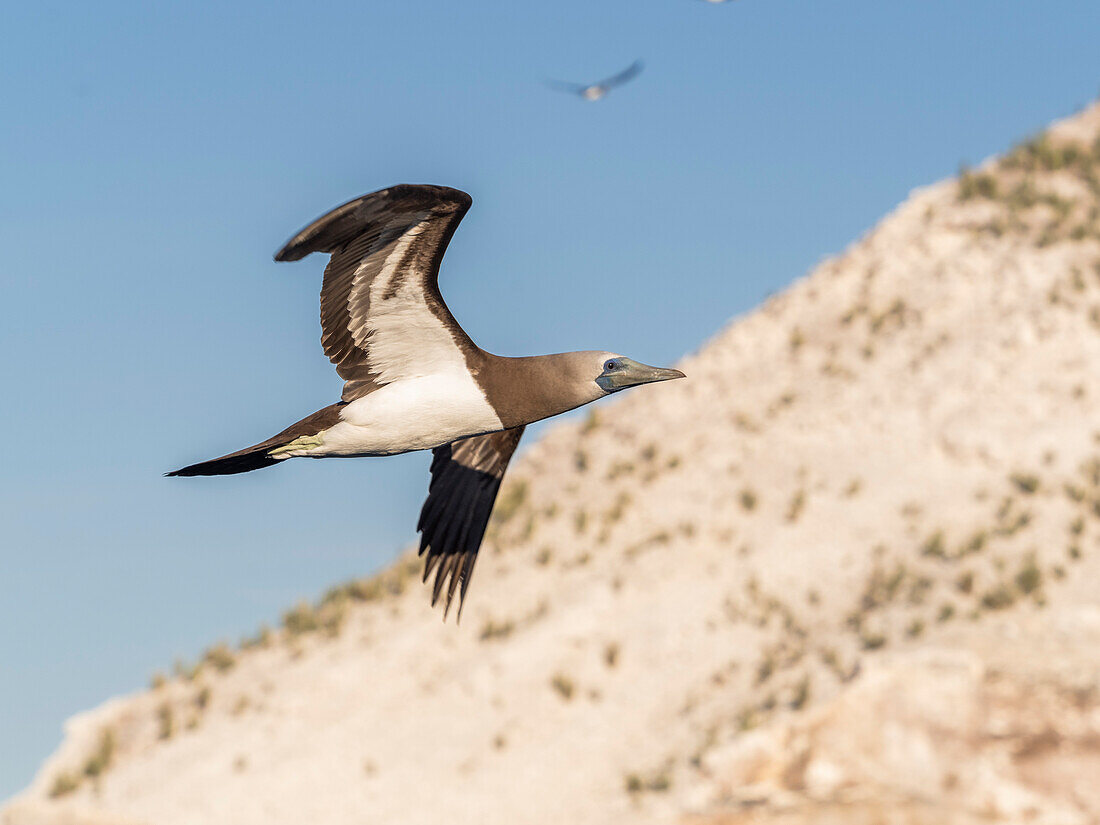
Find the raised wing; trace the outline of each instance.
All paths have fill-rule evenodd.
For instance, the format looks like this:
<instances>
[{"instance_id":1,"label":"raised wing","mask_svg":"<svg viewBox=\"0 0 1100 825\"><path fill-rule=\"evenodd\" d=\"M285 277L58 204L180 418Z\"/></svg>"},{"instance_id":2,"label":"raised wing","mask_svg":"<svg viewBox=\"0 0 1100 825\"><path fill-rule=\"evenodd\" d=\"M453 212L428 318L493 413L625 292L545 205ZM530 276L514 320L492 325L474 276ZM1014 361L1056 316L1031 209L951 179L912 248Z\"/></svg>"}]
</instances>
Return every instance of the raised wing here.
<instances>
[{"instance_id":1,"label":"raised wing","mask_svg":"<svg viewBox=\"0 0 1100 825\"><path fill-rule=\"evenodd\" d=\"M450 239L473 201L466 193L446 187L429 185L398 185L363 196L338 207L303 229L274 255L276 261L296 261L313 252L330 253L321 291L322 346L344 381L343 401L351 401L391 381L437 371L476 347L451 315L439 292L437 280L440 263Z\"/></svg>"},{"instance_id":2,"label":"raised wing","mask_svg":"<svg viewBox=\"0 0 1100 825\"><path fill-rule=\"evenodd\" d=\"M521 427L464 439L433 449L429 494L422 509L417 529L422 533L419 551L421 555L427 552L423 577L425 582L435 570L432 599L434 607L446 585L445 619L457 587L459 594L459 617L477 556L504 473L525 428Z\"/></svg>"},{"instance_id":3,"label":"raised wing","mask_svg":"<svg viewBox=\"0 0 1100 825\"><path fill-rule=\"evenodd\" d=\"M583 95L588 86L584 84L575 83L550 79L545 81L546 85L552 89L578 95Z\"/></svg>"},{"instance_id":4,"label":"raised wing","mask_svg":"<svg viewBox=\"0 0 1100 825\"><path fill-rule=\"evenodd\" d=\"M641 60L637 60L621 72L594 85L609 89L627 82L639 74L645 66Z\"/></svg>"}]
</instances>

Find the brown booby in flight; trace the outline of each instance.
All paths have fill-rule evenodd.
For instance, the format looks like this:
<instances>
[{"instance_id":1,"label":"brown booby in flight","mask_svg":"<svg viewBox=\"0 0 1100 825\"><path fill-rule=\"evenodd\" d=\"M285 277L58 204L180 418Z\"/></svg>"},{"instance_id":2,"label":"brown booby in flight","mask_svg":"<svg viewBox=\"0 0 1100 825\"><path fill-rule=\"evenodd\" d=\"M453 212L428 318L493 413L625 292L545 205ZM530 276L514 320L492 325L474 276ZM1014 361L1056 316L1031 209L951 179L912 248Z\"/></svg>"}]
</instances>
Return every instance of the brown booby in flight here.
<instances>
[{"instance_id":1,"label":"brown booby in flight","mask_svg":"<svg viewBox=\"0 0 1100 825\"><path fill-rule=\"evenodd\" d=\"M588 101L597 101L604 97L613 88L629 81L640 73L644 65L641 60L636 60L633 64L612 77L590 84L581 84L558 81L547 81L552 88L573 93Z\"/></svg>"},{"instance_id":2,"label":"brown booby in flight","mask_svg":"<svg viewBox=\"0 0 1100 825\"><path fill-rule=\"evenodd\" d=\"M297 457L383 456L430 448L433 452L429 492L418 522L421 554L427 553L423 580L435 570L432 604L446 591L446 612L458 587L460 612L473 567L505 469L527 424L571 410L627 387L684 377L679 370L650 367L614 353L590 351L517 358L496 356L479 348L462 329L444 303L437 284L439 265L452 235L473 201L465 192L433 185L397 185L350 201L308 225L275 254L275 261L296 261L316 251L329 254L320 296L323 349L345 382L341 399L254 446L169 473L170 477L244 473Z\"/></svg>"}]
</instances>

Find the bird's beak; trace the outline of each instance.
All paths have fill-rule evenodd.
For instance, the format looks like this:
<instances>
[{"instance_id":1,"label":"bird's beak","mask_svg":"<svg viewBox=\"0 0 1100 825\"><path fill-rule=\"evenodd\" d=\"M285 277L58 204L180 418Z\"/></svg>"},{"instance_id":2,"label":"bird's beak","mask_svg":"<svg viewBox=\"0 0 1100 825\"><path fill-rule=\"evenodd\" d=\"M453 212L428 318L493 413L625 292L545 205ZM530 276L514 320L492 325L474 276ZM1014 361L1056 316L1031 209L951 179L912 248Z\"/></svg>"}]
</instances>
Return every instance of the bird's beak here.
<instances>
[{"instance_id":1,"label":"bird's beak","mask_svg":"<svg viewBox=\"0 0 1100 825\"><path fill-rule=\"evenodd\" d=\"M620 362L621 368L609 373L605 373L598 378L596 383L607 392L613 392L633 386L687 377L680 370L650 366L622 357L615 359Z\"/></svg>"}]
</instances>

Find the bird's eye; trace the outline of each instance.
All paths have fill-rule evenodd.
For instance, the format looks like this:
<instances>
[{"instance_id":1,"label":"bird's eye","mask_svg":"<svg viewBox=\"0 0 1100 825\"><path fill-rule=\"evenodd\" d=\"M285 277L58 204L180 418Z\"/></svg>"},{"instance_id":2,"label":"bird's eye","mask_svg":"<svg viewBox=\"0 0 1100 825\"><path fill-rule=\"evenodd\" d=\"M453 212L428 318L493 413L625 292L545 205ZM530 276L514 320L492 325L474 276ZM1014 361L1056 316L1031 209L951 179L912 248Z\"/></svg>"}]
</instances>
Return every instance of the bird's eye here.
<instances>
[{"instance_id":1,"label":"bird's eye","mask_svg":"<svg viewBox=\"0 0 1100 825\"><path fill-rule=\"evenodd\" d=\"M605 371L612 371L618 368L618 362L614 360L608 360L604 365Z\"/></svg>"}]
</instances>

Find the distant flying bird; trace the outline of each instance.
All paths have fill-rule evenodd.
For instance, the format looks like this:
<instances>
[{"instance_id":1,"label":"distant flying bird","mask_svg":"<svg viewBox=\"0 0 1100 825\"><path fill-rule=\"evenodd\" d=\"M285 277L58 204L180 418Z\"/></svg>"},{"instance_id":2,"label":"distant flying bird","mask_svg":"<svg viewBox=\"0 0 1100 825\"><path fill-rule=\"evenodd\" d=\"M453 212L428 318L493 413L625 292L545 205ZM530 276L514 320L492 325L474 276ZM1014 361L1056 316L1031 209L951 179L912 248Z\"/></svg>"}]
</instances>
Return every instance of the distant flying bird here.
<instances>
[{"instance_id":1,"label":"distant flying bird","mask_svg":"<svg viewBox=\"0 0 1100 825\"><path fill-rule=\"evenodd\" d=\"M430 489L419 520L420 555L427 553L423 581L435 570L432 606L446 589L444 619L458 587L459 616L478 552L504 472L527 424L571 410L628 387L685 377L679 370L650 367L612 352L590 351L517 358L496 356L479 348L461 328L444 303L437 284L440 263L450 239L473 200L462 191L433 185L397 185L350 201L308 225L275 254L275 261L296 261L316 251L329 254L320 295L323 349L345 382L341 399L254 446L169 473L173 476L236 474L274 465L290 458L381 456L432 449Z\"/></svg>"},{"instance_id":2,"label":"distant flying bird","mask_svg":"<svg viewBox=\"0 0 1100 825\"><path fill-rule=\"evenodd\" d=\"M601 99L613 88L628 82L640 73L644 65L641 60L636 60L633 64L617 74L611 77L592 84L580 84L558 81L548 81L551 87L578 95L587 101L596 101Z\"/></svg>"}]
</instances>

